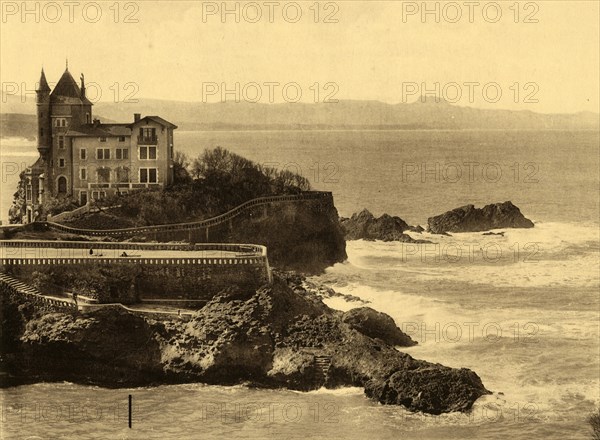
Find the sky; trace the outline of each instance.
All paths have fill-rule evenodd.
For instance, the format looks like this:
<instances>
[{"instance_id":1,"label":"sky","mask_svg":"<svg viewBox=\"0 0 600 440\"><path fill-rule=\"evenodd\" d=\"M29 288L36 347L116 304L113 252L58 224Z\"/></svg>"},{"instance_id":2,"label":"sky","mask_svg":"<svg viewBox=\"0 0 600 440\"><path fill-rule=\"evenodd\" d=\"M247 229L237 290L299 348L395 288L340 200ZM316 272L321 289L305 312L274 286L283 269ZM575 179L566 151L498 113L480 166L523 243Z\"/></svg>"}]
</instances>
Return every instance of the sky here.
<instances>
[{"instance_id":1,"label":"sky","mask_svg":"<svg viewBox=\"0 0 600 440\"><path fill-rule=\"evenodd\" d=\"M204 2L188 1L86 2L33 2L1 1L0 76L4 93L24 93L34 89L43 65L49 82L56 82L64 70L67 57L70 71L76 79L84 72L90 96L102 101L121 101L132 98L146 98L214 102L222 101L273 102L324 102L338 99L377 100L390 103L411 102L424 94L462 105L552 113L599 112L599 1L552 1L524 2L458 2L348 1L326 2Z\"/></svg>"}]
</instances>

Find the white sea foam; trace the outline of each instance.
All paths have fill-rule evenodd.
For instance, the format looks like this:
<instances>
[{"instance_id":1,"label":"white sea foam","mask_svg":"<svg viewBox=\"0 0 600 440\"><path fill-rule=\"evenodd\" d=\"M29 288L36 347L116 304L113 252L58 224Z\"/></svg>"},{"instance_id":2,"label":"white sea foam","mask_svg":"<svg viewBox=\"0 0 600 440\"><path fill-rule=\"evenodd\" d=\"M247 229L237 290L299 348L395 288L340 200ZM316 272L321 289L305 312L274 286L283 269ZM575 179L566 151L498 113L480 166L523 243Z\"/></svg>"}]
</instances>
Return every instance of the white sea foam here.
<instances>
[{"instance_id":1,"label":"white sea foam","mask_svg":"<svg viewBox=\"0 0 600 440\"><path fill-rule=\"evenodd\" d=\"M434 244L410 244L395 242L386 243L382 242L350 241L347 245L348 260L354 268L367 271L394 272L399 276L414 276L425 281L453 281L498 286L531 287L595 287L600 286L600 275L598 271L600 233L597 224L540 223L531 229L506 229L504 236L475 233L464 233L447 236L423 234L421 238L431 240ZM331 272L342 269L336 265Z\"/></svg>"}]
</instances>

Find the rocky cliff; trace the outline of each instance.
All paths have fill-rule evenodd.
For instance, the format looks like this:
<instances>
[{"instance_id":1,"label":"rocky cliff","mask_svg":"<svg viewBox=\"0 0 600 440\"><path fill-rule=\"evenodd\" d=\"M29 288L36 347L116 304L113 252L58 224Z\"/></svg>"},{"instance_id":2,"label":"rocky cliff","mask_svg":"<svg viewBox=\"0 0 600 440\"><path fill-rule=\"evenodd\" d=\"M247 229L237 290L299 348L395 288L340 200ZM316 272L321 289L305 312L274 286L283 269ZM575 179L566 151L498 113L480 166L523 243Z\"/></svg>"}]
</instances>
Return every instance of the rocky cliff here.
<instances>
[{"instance_id":1,"label":"rocky cliff","mask_svg":"<svg viewBox=\"0 0 600 440\"><path fill-rule=\"evenodd\" d=\"M265 212L261 207L254 213L236 218L230 229L222 229L210 237L210 241L221 241L237 243L249 243L265 245L268 249L269 264L279 269L294 270L306 273L321 273L326 267L347 260L346 247L343 232L339 224L339 217L332 198L323 200L276 204L268 207Z\"/></svg>"},{"instance_id":2,"label":"rocky cliff","mask_svg":"<svg viewBox=\"0 0 600 440\"><path fill-rule=\"evenodd\" d=\"M411 243L429 242L425 240L416 240L403 232L409 230L416 232L421 232L423 228L417 227L412 227L399 217L385 214L377 218L365 208L362 212L353 214L350 218L340 218L340 224L347 240L358 240L362 239L367 240L397 241Z\"/></svg>"},{"instance_id":3,"label":"rocky cliff","mask_svg":"<svg viewBox=\"0 0 600 440\"><path fill-rule=\"evenodd\" d=\"M488 393L477 374L467 369L455 369L415 359L397 350L394 345L413 345L411 339L397 328L390 317L367 308L346 314L330 309L314 294L278 275L274 284L254 291L229 289L216 296L188 322L145 318L117 308L106 308L86 314L38 313L25 299L2 295L2 354L3 366L8 375L2 375L5 384L25 381L69 381L113 387L146 385L164 383L201 382L215 384L251 383L256 386L308 390L320 387L363 386L368 396L382 403L404 405L407 409L435 414L468 410L477 398ZM326 358L331 364L324 375L315 361L317 356Z\"/></svg>"},{"instance_id":4,"label":"rocky cliff","mask_svg":"<svg viewBox=\"0 0 600 440\"><path fill-rule=\"evenodd\" d=\"M506 202L487 205L482 208L475 208L474 205L467 205L428 219L428 231L432 233L439 234L450 232L473 232L486 231L491 229L506 228L531 228L535 226L532 221L524 217L517 206L508 201Z\"/></svg>"}]
</instances>

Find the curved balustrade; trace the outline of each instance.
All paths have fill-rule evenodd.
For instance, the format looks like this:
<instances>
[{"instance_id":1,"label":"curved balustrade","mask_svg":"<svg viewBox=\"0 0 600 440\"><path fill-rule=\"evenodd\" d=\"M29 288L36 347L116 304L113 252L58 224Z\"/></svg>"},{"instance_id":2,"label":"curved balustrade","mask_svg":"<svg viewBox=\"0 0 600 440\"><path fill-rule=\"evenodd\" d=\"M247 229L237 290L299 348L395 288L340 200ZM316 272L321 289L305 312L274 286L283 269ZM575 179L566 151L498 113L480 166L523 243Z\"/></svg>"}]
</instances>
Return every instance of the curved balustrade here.
<instances>
[{"instance_id":1,"label":"curved balustrade","mask_svg":"<svg viewBox=\"0 0 600 440\"><path fill-rule=\"evenodd\" d=\"M152 233L170 231L176 231L200 229L216 226L236 217L246 210L253 207L272 203L289 202L293 202L305 200L320 200L331 198L331 192L307 192L295 195L270 196L253 199L242 204L223 214L204 220L193 222L149 226L128 228L100 230L69 227L58 223L48 221L40 223L58 231L75 234L97 236L130 235L149 232Z\"/></svg>"},{"instance_id":2,"label":"curved balustrade","mask_svg":"<svg viewBox=\"0 0 600 440\"><path fill-rule=\"evenodd\" d=\"M232 252L246 256L267 256L267 250L266 246L251 244L221 243L198 243L194 244L184 243L147 243L113 242L75 241L69 241L37 240L33 241L27 240L0 240L0 248L43 248L76 249L86 249L93 248L97 250L105 249L118 250L130 250L181 251L197 252L208 251L219 251Z\"/></svg>"}]
</instances>

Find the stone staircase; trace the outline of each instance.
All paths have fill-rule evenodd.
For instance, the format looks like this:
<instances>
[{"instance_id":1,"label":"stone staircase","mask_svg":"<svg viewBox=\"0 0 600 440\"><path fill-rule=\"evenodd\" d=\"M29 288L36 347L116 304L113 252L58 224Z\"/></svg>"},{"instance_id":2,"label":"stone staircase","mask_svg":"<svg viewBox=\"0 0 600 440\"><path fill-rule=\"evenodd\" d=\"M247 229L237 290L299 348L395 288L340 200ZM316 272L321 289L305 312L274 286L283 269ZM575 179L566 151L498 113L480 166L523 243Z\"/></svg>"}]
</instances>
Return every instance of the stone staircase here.
<instances>
[{"instance_id":1,"label":"stone staircase","mask_svg":"<svg viewBox=\"0 0 600 440\"><path fill-rule=\"evenodd\" d=\"M328 373L331 366L331 356L321 355L314 355L314 365L315 367L313 381L314 388L317 389L321 388L327 381L328 377Z\"/></svg>"}]
</instances>

